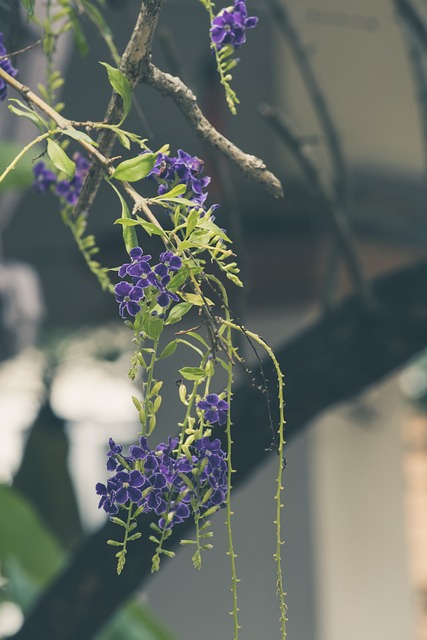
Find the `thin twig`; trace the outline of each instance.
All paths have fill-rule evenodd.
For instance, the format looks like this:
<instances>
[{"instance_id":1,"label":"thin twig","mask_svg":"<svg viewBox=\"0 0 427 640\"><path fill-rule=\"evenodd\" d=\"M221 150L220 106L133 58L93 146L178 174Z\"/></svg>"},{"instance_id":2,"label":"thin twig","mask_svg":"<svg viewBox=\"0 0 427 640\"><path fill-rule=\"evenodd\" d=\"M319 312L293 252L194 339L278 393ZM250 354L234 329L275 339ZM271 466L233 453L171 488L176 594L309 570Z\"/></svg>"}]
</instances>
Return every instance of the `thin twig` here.
<instances>
[{"instance_id":1,"label":"thin twig","mask_svg":"<svg viewBox=\"0 0 427 640\"><path fill-rule=\"evenodd\" d=\"M35 42L23 48L4 55L0 56L0 61L22 54L36 47L42 43L42 39L40 39Z\"/></svg>"},{"instance_id":2,"label":"thin twig","mask_svg":"<svg viewBox=\"0 0 427 640\"><path fill-rule=\"evenodd\" d=\"M363 275L360 263L356 254L353 234L341 210L333 192L329 193L324 185L317 167L306 148L301 145L300 137L295 133L294 129L285 116L277 110L265 104L260 106L260 114L277 132L283 141L291 151L305 175L310 187L316 195L335 237L346 265L351 282L366 304L372 308L374 303L371 291Z\"/></svg>"}]
</instances>

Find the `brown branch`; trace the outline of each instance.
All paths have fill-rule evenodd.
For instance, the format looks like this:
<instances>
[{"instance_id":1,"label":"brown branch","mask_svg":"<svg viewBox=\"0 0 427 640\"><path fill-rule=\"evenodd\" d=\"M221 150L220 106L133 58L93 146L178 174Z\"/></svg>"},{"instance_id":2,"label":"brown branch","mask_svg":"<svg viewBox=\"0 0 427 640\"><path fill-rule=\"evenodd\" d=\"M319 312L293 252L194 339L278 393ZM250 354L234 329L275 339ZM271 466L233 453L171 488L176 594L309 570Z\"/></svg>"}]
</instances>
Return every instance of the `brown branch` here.
<instances>
[{"instance_id":1,"label":"brown branch","mask_svg":"<svg viewBox=\"0 0 427 640\"><path fill-rule=\"evenodd\" d=\"M287 442L299 433L306 424L327 408L351 398L399 367L425 347L427 343L427 262L393 273L375 282L373 288L380 303L381 313L370 314L357 296L351 297L295 338L278 349L276 353L285 375L285 391L287 420L286 433ZM106 545L106 540L116 535L115 525L107 524L100 531L89 537L71 559L69 564L42 596L13 640L89 640L132 592L150 578L152 547L148 541L148 535L130 545L125 570L119 578L115 573L115 560L112 548ZM236 488L251 476L258 465L266 459L271 441L271 435L266 419L265 396L241 382L234 390L233 413L233 465L236 469L233 484ZM273 368L269 362L263 366L270 386L270 393L273 398L277 391ZM175 528L172 542L176 546L179 538L188 536L189 523ZM144 533L149 530L149 517L142 515L139 523ZM277 422L277 410L272 417Z\"/></svg>"},{"instance_id":2,"label":"brown branch","mask_svg":"<svg viewBox=\"0 0 427 640\"><path fill-rule=\"evenodd\" d=\"M21 83L7 73L0 67L0 78L4 79L7 83L17 91L26 101L39 109L51 118L59 128L65 131L77 131L75 125L79 124L64 117L57 112L25 85ZM84 148L91 158L95 160L101 176L105 173L110 176L115 172L109 159L101 153L99 149L83 139L78 139L77 142ZM134 209L143 211L148 220L154 224L159 228L162 228L157 219L149 208L147 200L142 196L128 183L123 181L121 185L124 190L133 200L135 205Z\"/></svg>"},{"instance_id":3,"label":"brown branch","mask_svg":"<svg viewBox=\"0 0 427 640\"><path fill-rule=\"evenodd\" d=\"M130 39L122 56L120 64L120 69L129 80L133 89L140 82L145 68L151 57L152 41L164 0L143 0L137 20ZM89 210L93 203L102 180L102 172L99 166L94 165L89 171L85 179L80 196L75 208L75 215L78 216L80 212ZM110 124L119 123L123 115L123 108L122 99L117 93L113 92L104 117L104 123ZM100 152L108 158L111 153L116 137L112 130L102 130L97 140Z\"/></svg>"},{"instance_id":4,"label":"brown branch","mask_svg":"<svg viewBox=\"0 0 427 640\"><path fill-rule=\"evenodd\" d=\"M281 184L275 175L268 171L263 161L254 156L245 153L215 129L203 114L197 103L197 99L194 93L178 78L160 70L152 64L149 64L144 78L144 82L157 90L160 94L173 100L197 135L213 148L217 150L240 169L248 178L261 184L275 197L283 197L283 190Z\"/></svg>"},{"instance_id":5,"label":"brown branch","mask_svg":"<svg viewBox=\"0 0 427 640\"><path fill-rule=\"evenodd\" d=\"M352 231L337 201L333 192L329 192L324 185L317 167L301 140L286 117L282 113L268 105L264 104L260 108L260 115L275 129L294 156L306 177L307 181L317 198L331 228L348 270L349 276L356 290L361 296L367 305L372 308L375 304L369 287L363 275L360 263L355 250L355 244Z\"/></svg>"}]
</instances>

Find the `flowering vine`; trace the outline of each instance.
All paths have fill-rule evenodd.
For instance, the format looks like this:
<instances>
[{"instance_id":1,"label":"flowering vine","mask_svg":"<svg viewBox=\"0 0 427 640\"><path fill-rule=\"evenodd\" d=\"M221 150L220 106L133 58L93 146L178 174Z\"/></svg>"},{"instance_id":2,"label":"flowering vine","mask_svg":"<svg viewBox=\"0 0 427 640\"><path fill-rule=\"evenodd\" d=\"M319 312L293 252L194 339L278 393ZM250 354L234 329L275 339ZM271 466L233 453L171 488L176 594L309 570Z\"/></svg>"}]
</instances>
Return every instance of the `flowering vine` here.
<instances>
[{"instance_id":1,"label":"flowering vine","mask_svg":"<svg viewBox=\"0 0 427 640\"><path fill-rule=\"evenodd\" d=\"M48 2L48 14L43 22L34 12L34 2L27 0L25 4L31 18L44 27L44 46L48 56L48 84L41 97L15 79L17 73L8 60L0 34L0 99L5 100L8 87L14 88L23 99L14 99L8 108L18 116L28 118L40 131L0 177L0 183L24 154L38 147L33 170L33 188L39 195L50 191L58 197L64 222L69 227L89 267L104 288L115 295L119 316L129 329L135 348L128 373L137 388L132 398L141 428L126 453L121 445L110 438L106 464L109 477L96 483L99 506L118 527L116 539L107 542L116 549L118 574L125 568L128 544L142 537L152 546L152 570L157 572L163 557L174 557L167 544L173 529L191 518L195 529L194 539L181 540L182 544L194 546L193 565L200 569L203 552L212 549L209 517L225 508L231 568L234 638L239 636L236 556L231 524L232 454L232 398L233 366L243 362L232 339L236 331L264 347L276 366L280 422L274 429L279 462L276 498L276 534L277 591L279 596L282 638L285 634L286 613L281 564L281 509L283 454L283 402L282 375L271 350L257 335L245 330L231 315L225 282L243 287L228 233L216 223L217 204L208 205L209 176L204 175L204 161L180 148L173 156L168 144L153 152L139 135L122 128L132 104L132 81L122 70L104 63L111 88L121 101L121 122L74 122L61 115L62 106L55 108L55 92L63 81L52 68L54 40L69 29L81 40L79 17L72 2L61 0L56 15ZM121 227L124 246L129 257L117 268L104 267L93 258L98 249L94 236L86 234L87 213L78 209L85 185L90 179L90 167L99 168L106 184L113 189L121 212L115 223ZM246 42L246 31L256 26L258 18L249 16L244 0L216 12L211 0L201 0L210 17L210 44L231 111L239 101L230 86L230 70L238 63L233 54ZM179 381L175 388L183 408L176 430L166 441L153 445L159 412L165 393L172 393L158 377L158 362L173 355L177 349L191 355L192 363L178 368ZM108 159L92 135L100 131L111 134L131 157ZM144 252L144 238L147 234L159 239L155 257ZM139 516L150 513L156 515L149 534L139 528ZM182 327L171 341L165 339L165 327L180 323ZM101 13L90 14L101 35L107 32ZM149 182L157 184L157 194L149 198L140 194ZM184 324L188 313L198 316L197 326ZM160 225L158 212L167 211L168 224ZM108 46L117 65L117 53L108 34ZM218 383L217 370L226 371L226 383ZM213 263L223 280L209 272ZM79 146L79 151L69 153L68 144ZM88 12L91 2L82 0L82 8ZM59 15L63 26L56 28Z\"/></svg>"}]
</instances>

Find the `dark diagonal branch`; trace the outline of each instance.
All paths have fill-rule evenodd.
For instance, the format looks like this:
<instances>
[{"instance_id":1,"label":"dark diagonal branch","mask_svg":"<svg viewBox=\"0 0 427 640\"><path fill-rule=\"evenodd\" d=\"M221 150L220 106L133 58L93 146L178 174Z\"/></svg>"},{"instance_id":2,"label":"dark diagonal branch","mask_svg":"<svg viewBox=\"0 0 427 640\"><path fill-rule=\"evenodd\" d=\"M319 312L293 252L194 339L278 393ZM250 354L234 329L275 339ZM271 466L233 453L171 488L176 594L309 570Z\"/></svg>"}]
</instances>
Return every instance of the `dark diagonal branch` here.
<instances>
[{"instance_id":1,"label":"dark diagonal branch","mask_svg":"<svg viewBox=\"0 0 427 640\"><path fill-rule=\"evenodd\" d=\"M301 142L301 137L297 135L288 119L282 113L268 105L264 104L260 108L260 114L276 131L294 156L301 168L307 180L309 187L313 192L330 226L347 267L350 279L353 285L368 306L372 307L373 299L368 284L364 278L359 260L356 254L354 238L352 231L341 209L333 191L328 191L322 180L319 171L308 150Z\"/></svg>"},{"instance_id":2,"label":"dark diagonal branch","mask_svg":"<svg viewBox=\"0 0 427 640\"><path fill-rule=\"evenodd\" d=\"M322 411L351 398L399 367L427 345L427 262L395 273L376 281L373 288L380 305L380 312L371 314L358 296L351 297L297 337L277 350L278 359L285 373L285 391L287 420L286 437L288 441ZM126 568L120 577L116 576L114 553L104 542L115 535L114 525L108 524L85 541L63 572L42 596L13 640L89 640L107 621L120 604L150 577L151 556L153 549L147 539L149 518L141 516L141 527L145 533L141 541L136 541L129 547ZM265 396L241 383L234 391L233 464L236 470L233 483L236 488L251 476L258 465L267 458L272 437L266 419ZM277 390L271 363L265 362L265 374L271 385L270 394L274 396ZM189 526L176 527L172 543L176 545L179 537L186 537ZM277 411L272 418L277 421Z\"/></svg>"},{"instance_id":3,"label":"dark diagonal branch","mask_svg":"<svg viewBox=\"0 0 427 640\"><path fill-rule=\"evenodd\" d=\"M309 56L292 21L288 9L278 0L266 0L275 22L283 35L294 57L313 107L323 131L325 141L333 168L335 187L339 200L347 201L348 183L348 177L347 166L339 134L336 127L326 99L312 67Z\"/></svg>"},{"instance_id":4,"label":"dark diagonal branch","mask_svg":"<svg viewBox=\"0 0 427 640\"><path fill-rule=\"evenodd\" d=\"M198 104L195 94L178 78L160 70L151 63L148 67L144 82L158 91L161 95L172 99L196 134L208 144L218 151L241 170L248 178L261 184L275 197L283 197L283 190L281 184L275 175L268 171L263 161L254 156L245 153L215 129L203 114Z\"/></svg>"},{"instance_id":5,"label":"dark diagonal branch","mask_svg":"<svg viewBox=\"0 0 427 640\"><path fill-rule=\"evenodd\" d=\"M148 63L151 56L152 41L164 0L145 0L141 4L141 8L132 34L121 58L120 69L129 80L133 88L140 83L144 68ZM83 211L88 211L93 203L102 180L102 168L94 163L87 175L75 210L76 217ZM123 115L123 105L121 97L117 93L113 92L103 120L107 124L119 123ZM115 140L115 135L113 131L105 129L99 135L97 141L101 153L109 159Z\"/></svg>"},{"instance_id":6,"label":"dark diagonal branch","mask_svg":"<svg viewBox=\"0 0 427 640\"><path fill-rule=\"evenodd\" d=\"M423 133L423 139L425 166L427 169L427 70L426 66L427 40L427 28L421 17L417 14L412 6L408 3L397 0L396 6L404 34L403 33L407 48L409 61L411 67Z\"/></svg>"},{"instance_id":7,"label":"dark diagonal branch","mask_svg":"<svg viewBox=\"0 0 427 640\"><path fill-rule=\"evenodd\" d=\"M410 0L395 0L395 6L398 14L405 22L422 45L425 50L427 49L427 23L420 11L414 5Z\"/></svg>"}]
</instances>

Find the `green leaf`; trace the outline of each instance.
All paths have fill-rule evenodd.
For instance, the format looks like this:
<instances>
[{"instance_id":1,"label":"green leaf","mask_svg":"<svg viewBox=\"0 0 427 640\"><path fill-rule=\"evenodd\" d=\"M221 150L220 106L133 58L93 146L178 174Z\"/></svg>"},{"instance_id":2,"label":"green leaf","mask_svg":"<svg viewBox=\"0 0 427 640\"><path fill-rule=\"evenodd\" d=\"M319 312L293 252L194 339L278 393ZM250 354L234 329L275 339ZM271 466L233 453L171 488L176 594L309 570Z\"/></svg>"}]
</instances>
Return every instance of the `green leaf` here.
<instances>
[{"instance_id":1,"label":"green leaf","mask_svg":"<svg viewBox=\"0 0 427 640\"><path fill-rule=\"evenodd\" d=\"M183 367L183 368L179 370L179 371L183 378L187 379L188 380L198 380L206 376L206 374L205 370L198 367Z\"/></svg>"},{"instance_id":2,"label":"green leaf","mask_svg":"<svg viewBox=\"0 0 427 640\"><path fill-rule=\"evenodd\" d=\"M153 197L152 200L167 200L170 198L175 198L180 195L185 193L186 189L187 188L185 184L178 184L174 187L168 192L164 194L157 196Z\"/></svg>"},{"instance_id":3,"label":"green leaf","mask_svg":"<svg viewBox=\"0 0 427 640\"><path fill-rule=\"evenodd\" d=\"M162 332L164 324L160 318L153 317L146 322L145 329L147 334L149 338L153 340L157 340L160 336Z\"/></svg>"},{"instance_id":4,"label":"green leaf","mask_svg":"<svg viewBox=\"0 0 427 640\"><path fill-rule=\"evenodd\" d=\"M130 602L123 607L120 612L113 617L107 628L102 633L97 635L95 640L116 640L126 638L126 640L174 640L175 637L156 619L147 606L134 602Z\"/></svg>"},{"instance_id":5,"label":"green leaf","mask_svg":"<svg viewBox=\"0 0 427 640\"><path fill-rule=\"evenodd\" d=\"M49 138L47 142L47 152L52 162L57 169L65 173L68 179L72 179L74 175L76 167L75 163L70 159L58 143Z\"/></svg>"},{"instance_id":6,"label":"green leaf","mask_svg":"<svg viewBox=\"0 0 427 640\"><path fill-rule=\"evenodd\" d=\"M131 218L123 217L116 220L115 220L114 224L120 224L123 226L132 227L137 226L141 226L139 221Z\"/></svg>"},{"instance_id":7,"label":"green leaf","mask_svg":"<svg viewBox=\"0 0 427 640\"><path fill-rule=\"evenodd\" d=\"M9 102L14 102L18 104L23 107L22 109L15 106L11 104L8 105L8 108L11 112L20 117L24 117L30 120L41 132L45 132L48 128L47 123L36 113L25 105L19 100L10 98Z\"/></svg>"},{"instance_id":8,"label":"green leaf","mask_svg":"<svg viewBox=\"0 0 427 640\"><path fill-rule=\"evenodd\" d=\"M76 45L80 55L83 56L87 55L89 48L86 37L82 29L78 20L73 12L69 12L69 18L72 25L74 38Z\"/></svg>"},{"instance_id":9,"label":"green leaf","mask_svg":"<svg viewBox=\"0 0 427 640\"><path fill-rule=\"evenodd\" d=\"M143 220L140 216L136 216L137 219L139 223L150 236L154 234L154 235L158 235L162 237L166 237L165 231L160 227L150 222Z\"/></svg>"},{"instance_id":10,"label":"green leaf","mask_svg":"<svg viewBox=\"0 0 427 640\"><path fill-rule=\"evenodd\" d=\"M181 320L182 317L191 309L193 305L189 302L183 302L175 305L170 311L167 319L164 324L168 325L173 324Z\"/></svg>"},{"instance_id":11,"label":"green leaf","mask_svg":"<svg viewBox=\"0 0 427 640\"><path fill-rule=\"evenodd\" d=\"M22 2L27 11L27 13L28 17L29 17L33 16L34 12L34 8L35 0L22 0Z\"/></svg>"},{"instance_id":12,"label":"green leaf","mask_svg":"<svg viewBox=\"0 0 427 640\"><path fill-rule=\"evenodd\" d=\"M123 224L122 227L123 239L127 252L130 253L130 251L138 245L138 240L136 232L132 225L127 224ZM129 222L134 222L126 202L121 194L117 188L109 180L108 182L116 193L120 201L122 209L122 216L121 220ZM116 220L115 224L119 222Z\"/></svg>"},{"instance_id":13,"label":"green leaf","mask_svg":"<svg viewBox=\"0 0 427 640\"><path fill-rule=\"evenodd\" d=\"M186 237L190 236L190 235L193 231L197 225L197 224L200 219L200 215L198 210L194 209L192 209L189 214L187 219L186 232Z\"/></svg>"},{"instance_id":14,"label":"green leaf","mask_svg":"<svg viewBox=\"0 0 427 640\"><path fill-rule=\"evenodd\" d=\"M185 299L190 303L193 305L198 306L203 306L205 305L214 306L214 303L210 299L205 296L201 296L200 294L194 294L188 293L186 294L185 295Z\"/></svg>"},{"instance_id":15,"label":"green leaf","mask_svg":"<svg viewBox=\"0 0 427 640\"><path fill-rule=\"evenodd\" d=\"M90 136L83 132L76 130L65 130L64 129L63 134L76 140L82 140L90 144L95 147L99 146Z\"/></svg>"},{"instance_id":16,"label":"green leaf","mask_svg":"<svg viewBox=\"0 0 427 640\"><path fill-rule=\"evenodd\" d=\"M168 344L164 349L158 359L159 360L164 359L172 355L176 350L177 346L177 342L178 341L174 340ZM168 324L167 320L165 324Z\"/></svg>"},{"instance_id":17,"label":"green leaf","mask_svg":"<svg viewBox=\"0 0 427 640\"><path fill-rule=\"evenodd\" d=\"M153 168L158 154L148 153L144 154L140 155L122 162L116 167L112 175L113 178L123 181L134 182L145 178Z\"/></svg>"},{"instance_id":18,"label":"green leaf","mask_svg":"<svg viewBox=\"0 0 427 640\"><path fill-rule=\"evenodd\" d=\"M104 62L100 62L107 70L109 82L114 90L120 95L123 101L123 106L124 114L120 124L124 121L130 110L132 102L132 85L125 75L118 69Z\"/></svg>"},{"instance_id":19,"label":"green leaf","mask_svg":"<svg viewBox=\"0 0 427 640\"><path fill-rule=\"evenodd\" d=\"M48 583L62 566L63 555L59 545L50 533L45 528L42 522L30 505L17 491L7 486L0 486L0 511L2 515L0 519L0 562L6 567L9 562L19 566L27 575L35 585L41 587Z\"/></svg>"}]
</instances>

